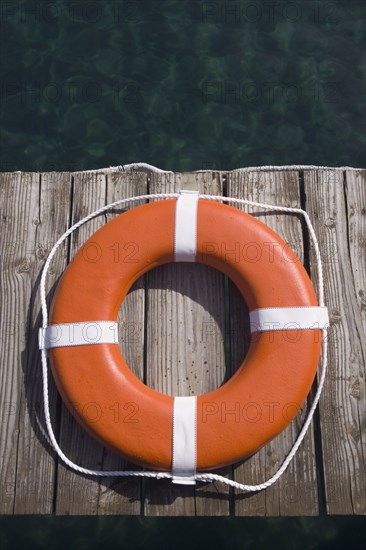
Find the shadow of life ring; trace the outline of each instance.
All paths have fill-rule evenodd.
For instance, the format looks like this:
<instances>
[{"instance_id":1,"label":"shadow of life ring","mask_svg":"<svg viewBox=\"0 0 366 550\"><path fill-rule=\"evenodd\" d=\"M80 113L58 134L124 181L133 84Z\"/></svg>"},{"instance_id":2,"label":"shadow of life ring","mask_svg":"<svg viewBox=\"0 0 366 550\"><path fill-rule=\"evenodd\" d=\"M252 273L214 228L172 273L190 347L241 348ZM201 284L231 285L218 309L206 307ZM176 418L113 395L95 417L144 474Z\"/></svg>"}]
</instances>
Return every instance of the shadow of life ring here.
<instances>
[{"instance_id":1,"label":"shadow of life ring","mask_svg":"<svg viewBox=\"0 0 366 550\"><path fill-rule=\"evenodd\" d=\"M237 462L254 453L280 433L293 419L305 401L314 379L319 361L323 327L327 321L326 308L319 307L311 281L297 256L277 234L257 219L231 206L200 198L197 192L182 191L178 199L163 200L136 207L118 216L98 230L77 253L62 275L52 302L49 325L43 335L57 387L65 403L78 422L100 442L135 464L161 471L171 471L176 482L193 483L195 472L214 469ZM118 346L117 315L123 300L134 282L152 268L176 261L200 262L223 272L237 285L249 308L252 337L248 353L238 371L221 387L197 397L174 397L162 394L148 387L131 372ZM124 253L119 259L115 255L116 248ZM117 404L122 414L116 417Z\"/></svg>"}]
</instances>

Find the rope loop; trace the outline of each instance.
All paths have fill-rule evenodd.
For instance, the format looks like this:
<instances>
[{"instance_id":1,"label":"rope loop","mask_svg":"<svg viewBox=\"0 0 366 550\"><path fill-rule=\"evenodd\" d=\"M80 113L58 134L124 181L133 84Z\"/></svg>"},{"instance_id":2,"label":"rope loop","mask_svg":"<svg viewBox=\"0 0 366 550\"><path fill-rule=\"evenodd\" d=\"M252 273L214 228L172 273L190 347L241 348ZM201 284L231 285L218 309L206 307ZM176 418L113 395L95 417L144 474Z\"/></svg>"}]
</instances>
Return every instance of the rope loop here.
<instances>
[{"instance_id":1,"label":"rope loop","mask_svg":"<svg viewBox=\"0 0 366 550\"><path fill-rule=\"evenodd\" d=\"M306 419L300 432L291 450L275 474L263 483L252 485L242 484L217 474L209 473L195 473L195 480L203 482L221 482L236 489L247 492L256 492L267 488L277 481L285 471L294 457L309 427L322 392L326 376L328 352L327 328L323 329L322 367L317 389ZM57 441L54 432L50 416L48 377L47 350L42 348L41 353L43 384L44 409L47 431L52 445L60 459L73 470L86 475L104 477L116 476L123 477L143 477L161 479L172 479L172 474L168 472L140 471L110 471L94 470L82 467L74 463L64 454ZM164 200L178 197L180 193L164 193L162 194L148 194L119 200L102 207L91 213L70 227L57 241L52 248L45 263L40 280L40 293L42 316L42 328L46 329L48 322L48 314L46 298L46 286L47 274L52 260L61 244L77 229L95 217L117 206L137 202L143 200ZM209 200L227 202L275 211L300 214L304 217L315 252L317 265L319 305L324 308L324 285L322 264L319 246L315 232L307 212L299 208L291 208L265 204L243 199L211 195L200 195L200 198ZM135 169L138 165L126 165ZM150 165L144 165L143 168L151 168ZM158 168L152 171L160 171ZM116 168L125 169L121 166ZM303 167L292 167L298 169Z\"/></svg>"}]
</instances>

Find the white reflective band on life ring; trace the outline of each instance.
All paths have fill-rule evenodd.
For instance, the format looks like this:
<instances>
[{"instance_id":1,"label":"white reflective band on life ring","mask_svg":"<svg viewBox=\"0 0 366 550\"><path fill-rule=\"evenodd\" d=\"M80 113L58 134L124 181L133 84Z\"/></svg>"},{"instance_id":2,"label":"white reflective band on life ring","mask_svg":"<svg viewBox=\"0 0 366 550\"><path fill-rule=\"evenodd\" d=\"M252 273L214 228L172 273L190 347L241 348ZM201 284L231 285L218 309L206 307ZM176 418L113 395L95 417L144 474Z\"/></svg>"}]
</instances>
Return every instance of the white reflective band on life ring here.
<instances>
[{"instance_id":1,"label":"white reflective band on life ring","mask_svg":"<svg viewBox=\"0 0 366 550\"><path fill-rule=\"evenodd\" d=\"M327 327L329 323L328 309L325 307L314 306L298 307L286 307L262 308L254 310L250 312L250 323L251 333L265 331L311 329L322 329Z\"/></svg>"},{"instance_id":2,"label":"white reflective band on life ring","mask_svg":"<svg viewBox=\"0 0 366 550\"><path fill-rule=\"evenodd\" d=\"M77 346L95 344L118 344L118 323L111 321L90 321L85 322L62 324L55 324L39 329L39 349L49 349L59 347Z\"/></svg>"},{"instance_id":3,"label":"white reflective band on life ring","mask_svg":"<svg viewBox=\"0 0 366 550\"><path fill-rule=\"evenodd\" d=\"M182 190L177 200L175 212L175 222L174 249L175 261L180 262L195 262L196 258L197 224L197 207L199 195L198 191Z\"/></svg>"},{"instance_id":4,"label":"white reflective band on life ring","mask_svg":"<svg viewBox=\"0 0 366 550\"><path fill-rule=\"evenodd\" d=\"M173 422L172 469L172 482L178 484L191 485L195 485L196 461L196 426L197 396L189 396L187 397L174 397Z\"/></svg>"}]
</instances>

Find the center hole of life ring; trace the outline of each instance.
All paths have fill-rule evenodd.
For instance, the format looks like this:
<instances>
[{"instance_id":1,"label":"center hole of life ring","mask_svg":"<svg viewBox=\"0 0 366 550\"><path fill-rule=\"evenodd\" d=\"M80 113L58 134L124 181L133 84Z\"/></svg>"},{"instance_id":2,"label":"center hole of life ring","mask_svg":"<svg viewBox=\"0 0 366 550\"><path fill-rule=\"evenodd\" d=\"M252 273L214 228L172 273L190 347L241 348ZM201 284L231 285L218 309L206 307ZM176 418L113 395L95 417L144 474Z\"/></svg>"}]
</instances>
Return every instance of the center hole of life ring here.
<instances>
[{"instance_id":1,"label":"center hole of life ring","mask_svg":"<svg viewBox=\"0 0 366 550\"><path fill-rule=\"evenodd\" d=\"M218 270L199 263L178 262L164 265L153 269L137 280L123 302L119 312L119 325L120 347L122 353L134 374L149 387L167 395L176 396L202 395L223 385L240 366L246 354L250 340L248 307L236 286Z\"/></svg>"}]
</instances>

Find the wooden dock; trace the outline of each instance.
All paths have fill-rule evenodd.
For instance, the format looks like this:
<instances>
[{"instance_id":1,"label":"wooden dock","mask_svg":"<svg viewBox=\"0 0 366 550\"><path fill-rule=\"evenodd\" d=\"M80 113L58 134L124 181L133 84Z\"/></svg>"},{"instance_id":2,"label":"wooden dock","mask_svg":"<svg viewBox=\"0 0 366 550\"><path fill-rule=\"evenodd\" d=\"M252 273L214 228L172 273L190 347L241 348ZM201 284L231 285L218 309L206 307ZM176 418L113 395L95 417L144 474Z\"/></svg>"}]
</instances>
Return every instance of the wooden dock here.
<instances>
[{"instance_id":1,"label":"wooden dock","mask_svg":"<svg viewBox=\"0 0 366 550\"><path fill-rule=\"evenodd\" d=\"M0 175L1 249L0 450L0 514L12 514L191 516L277 516L335 514L366 514L366 368L366 170L253 171L247 171L162 174L138 172L94 173L4 173ZM76 474L58 461L46 434L42 400L40 354L36 343L40 320L39 279L46 256L56 239L73 223L99 207L121 198L140 194L176 191L187 186L196 186L203 193L217 194L306 209L318 235L324 265L326 302L330 310L331 326L329 334L330 356L329 372L316 417L296 457L279 482L263 492L251 495L230 491L220 483L182 487L165 481L111 478L89 478ZM136 282L121 308L120 319L129 320L123 326L122 349L133 372L153 388L175 395L204 393L220 385L240 364L248 346L246 306L237 289L218 272L198 264L173 264L152 271ZM95 469L131 469L131 465L103 448L85 433L67 412L51 380L51 415L57 437L65 453L78 464ZM308 403L288 429L249 460L219 472L240 482L258 483L271 476L282 462L296 437L308 408ZM260 219L271 226L295 249L315 282L314 254L308 243L307 231L298 216L260 212ZM70 259L86 238L115 214L111 212L93 220L76 232L59 252L52 268L49 287L50 291Z\"/></svg>"}]
</instances>

